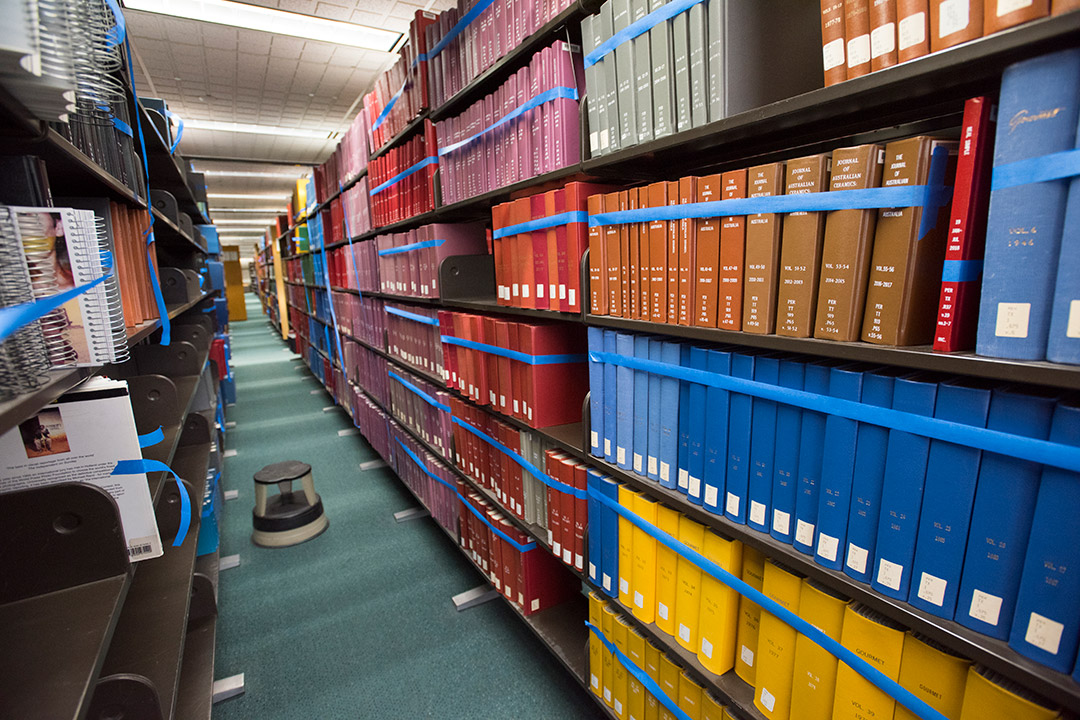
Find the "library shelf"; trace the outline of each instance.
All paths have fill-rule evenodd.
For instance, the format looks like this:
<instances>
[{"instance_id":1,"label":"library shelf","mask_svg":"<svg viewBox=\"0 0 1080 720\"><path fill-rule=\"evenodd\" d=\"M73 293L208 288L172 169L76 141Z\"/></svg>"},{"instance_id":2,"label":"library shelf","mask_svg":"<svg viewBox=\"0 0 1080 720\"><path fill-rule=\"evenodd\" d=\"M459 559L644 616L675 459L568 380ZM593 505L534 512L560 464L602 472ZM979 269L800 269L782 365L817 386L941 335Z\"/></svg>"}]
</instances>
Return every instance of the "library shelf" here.
<instances>
[{"instance_id":1,"label":"library shelf","mask_svg":"<svg viewBox=\"0 0 1080 720\"><path fill-rule=\"evenodd\" d=\"M179 682L175 716L184 720L210 720L213 697L215 646L217 623L216 607L220 554L216 549L212 554L197 557L195 564L195 578L205 578L205 583L197 586L193 580L192 610L190 610ZM209 591L212 595L206 599L207 606L204 612L198 613L195 606L199 593Z\"/></svg>"},{"instance_id":2,"label":"library shelf","mask_svg":"<svg viewBox=\"0 0 1080 720\"><path fill-rule=\"evenodd\" d=\"M275 238L274 243L286 238L300 226L304 224L313 216L328 208L332 202L346 192L368 174L366 167L350 178L325 200L319 203L292 220L292 224L282 233ZM269 253L271 249L268 245L257 252L261 254ZM267 260L272 263L272 256Z\"/></svg>"},{"instance_id":3,"label":"library shelf","mask_svg":"<svg viewBox=\"0 0 1080 720\"><path fill-rule=\"evenodd\" d=\"M189 245L193 249L202 253L207 253L207 249L197 239L186 232L156 208L151 207L151 213L154 219L155 239L169 244L178 243Z\"/></svg>"},{"instance_id":4,"label":"library shelf","mask_svg":"<svg viewBox=\"0 0 1080 720\"><path fill-rule=\"evenodd\" d=\"M369 163L374 160L384 155L401 141L423 126L424 122L429 116L429 111L425 108L396 134L379 148L369 154Z\"/></svg>"},{"instance_id":5,"label":"library shelf","mask_svg":"<svg viewBox=\"0 0 1080 720\"><path fill-rule=\"evenodd\" d=\"M147 153L146 161L148 165L152 188L156 190L165 190L175 197L179 210L190 215L194 224L211 224L196 202L189 183L188 172L178 159L183 160L182 156L170 152L158 130L158 122L164 122L163 118L155 112L139 104ZM162 120L158 121L150 115L151 111Z\"/></svg>"}]
</instances>

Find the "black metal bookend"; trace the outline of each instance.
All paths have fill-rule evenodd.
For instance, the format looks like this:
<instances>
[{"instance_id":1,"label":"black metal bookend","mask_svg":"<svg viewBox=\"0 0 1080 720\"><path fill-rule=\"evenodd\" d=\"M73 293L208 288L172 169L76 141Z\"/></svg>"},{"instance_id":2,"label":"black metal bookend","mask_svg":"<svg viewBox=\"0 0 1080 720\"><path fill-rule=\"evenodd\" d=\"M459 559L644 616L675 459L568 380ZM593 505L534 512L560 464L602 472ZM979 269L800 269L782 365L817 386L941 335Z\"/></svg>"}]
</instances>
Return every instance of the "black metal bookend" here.
<instances>
[{"instance_id":1,"label":"black metal bookend","mask_svg":"<svg viewBox=\"0 0 1080 720\"><path fill-rule=\"evenodd\" d=\"M163 720L158 692L153 683L143 676L135 674L115 674L99 679L93 693L87 720L114 720L130 718L137 718L141 720Z\"/></svg>"},{"instance_id":2,"label":"black metal bookend","mask_svg":"<svg viewBox=\"0 0 1080 720\"><path fill-rule=\"evenodd\" d=\"M493 255L467 255L451 256L444 259L439 268L440 294L442 299L494 298L496 292Z\"/></svg>"},{"instance_id":3,"label":"black metal bookend","mask_svg":"<svg viewBox=\"0 0 1080 720\"><path fill-rule=\"evenodd\" d=\"M127 378L130 398L138 432L142 434L154 431L159 427L168 427L173 426L180 411L177 390L172 380L161 375L152 374L148 375L138 375Z\"/></svg>"},{"instance_id":4,"label":"black metal bookend","mask_svg":"<svg viewBox=\"0 0 1080 720\"><path fill-rule=\"evenodd\" d=\"M151 197L151 206L174 224L179 226L178 218L180 214L177 201L174 195L166 190L156 189L151 189L150 193Z\"/></svg>"},{"instance_id":5,"label":"black metal bookend","mask_svg":"<svg viewBox=\"0 0 1080 720\"><path fill-rule=\"evenodd\" d=\"M203 353L190 343L185 341L174 341L169 346L155 345L139 346L134 349L133 356L140 371L146 373L159 373L169 377L195 376L201 373L201 368L199 364L200 358Z\"/></svg>"},{"instance_id":6,"label":"black metal bookend","mask_svg":"<svg viewBox=\"0 0 1080 720\"><path fill-rule=\"evenodd\" d=\"M202 295L198 273L188 268L160 267L160 285L165 302L170 305L185 304L194 300Z\"/></svg>"}]
</instances>

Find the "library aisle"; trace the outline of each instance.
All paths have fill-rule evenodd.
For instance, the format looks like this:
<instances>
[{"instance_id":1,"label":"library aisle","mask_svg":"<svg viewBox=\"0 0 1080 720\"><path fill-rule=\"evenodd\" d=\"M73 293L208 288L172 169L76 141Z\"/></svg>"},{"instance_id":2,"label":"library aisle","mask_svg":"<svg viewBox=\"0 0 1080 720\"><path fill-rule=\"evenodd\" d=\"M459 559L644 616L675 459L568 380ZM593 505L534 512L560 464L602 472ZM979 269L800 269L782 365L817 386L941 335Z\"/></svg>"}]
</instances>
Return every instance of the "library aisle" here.
<instances>
[{"instance_id":1,"label":"library aisle","mask_svg":"<svg viewBox=\"0 0 1080 720\"><path fill-rule=\"evenodd\" d=\"M303 364L273 332L253 295L246 295L249 321L231 323L237 404L229 410L228 446L237 453L225 461L224 488L239 490L239 499L228 502L222 533L222 556L240 553L241 565L222 574L216 676L245 673L246 694L213 707L214 720L383 717L522 718L602 718L594 702L534 637L506 603L498 600L461 612L455 610L449 598L484 581L430 519L395 524L392 513L415 505L415 500L387 468L359 471L359 464L379 458L360 436L337 436L352 423L339 407L323 412L333 402ZM259 548L250 541L253 474L266 464L288 459L309 462L331 525L323 536L283 550Z\"/></svg>"}]
</instances>

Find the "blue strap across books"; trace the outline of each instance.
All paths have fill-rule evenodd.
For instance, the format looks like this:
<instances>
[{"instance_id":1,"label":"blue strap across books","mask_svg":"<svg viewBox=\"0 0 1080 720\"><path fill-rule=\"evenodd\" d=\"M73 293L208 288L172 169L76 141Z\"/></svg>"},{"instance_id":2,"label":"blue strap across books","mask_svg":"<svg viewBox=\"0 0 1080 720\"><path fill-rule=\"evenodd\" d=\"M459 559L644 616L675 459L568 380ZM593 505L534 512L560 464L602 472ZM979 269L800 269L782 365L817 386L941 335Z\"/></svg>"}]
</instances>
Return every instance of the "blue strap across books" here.
<instances>
[{"instance_id":1,"label":"blue strap across books","mask_svg":"<svg viewBox=\"0 0 1080 720\"><path fill-rule=\"evenodd\" d=\"M142 449L156 445L164 440L164 435L161 425L157 429L148 433L138 436L139 446Z\"/></svg>"},{"instance_id":2,"label":"blue strap across books","mask_svg":"<svg viewBox=\"0 0 1080 720\"><path fill-rule=\"evenodd\" d=\"M182 138L184 127L184 123L181 117L175 113L165 108L164 112L167 119L171 120L175 119L177 121L178 125L176 136L169 148L170 154L174 154Z\"/></svg>"},{"instance_id":3,"label":"blue strap across books","mask_svg":"<svg viewBox=\"0 0 1080 720\"><path fill-rule=\"evenodd\" d=\"M475 435L508 456L531 475L548 487L573 496L580 499L585 499L587 495L585 491L565 484L548 476L533 464L524 459L521 455L472 425L452 415L451 421Z\"/></svg>"},{"instance_id":4,"label":"blue strap across books","mask_svg":"<svg viewBox=\"0 0 1080 720\"><path fill-rule=\"evenodd\" d=\"M598 46L584 58L584 64L586 68L590 67L601 60L619 46L647 32L653 27L687 10L703 0L675 0L651 12L618 32Z\"/></svg>"},{"instance_id":5,"label":"blue strap across books","mask_svg":"<svg viewBox=\"0 0 1080 720\"><path fill-rule=\"evenodd\" d=\"M451 336L441 336L442 343L464 347L504 357L533 366L540 365L560 364L580 362L584 362L587 358L585 354L563 354L541 355L530 355L520 352Z\"/></svg>"},{"instance_id":6,"label":"blue strap across books","mask_svg":"<svg viewBox=\"0 0 1080 720\"><path fill-rule=\"evenodd\" d=\"M348 212L343 212L343 219L346 237L350 239L348 243L350 254L350 258L354 275L357 293L363 303L364 298L362 293L359 288L361 284L358 269L358 265L355 253L355 243L351 242L352 235L350 227L349 216ZM343 194L346 191L344 185L339 182L339 194ZM357 177L350 180L350 186L357 181ZM342 198L342 205L344 208L344 198Z\"/></svg>"},{"instance_id":7,"label":"blue strap across books","mask_svg":"<svg viewBox=\"0 0 1080 720\"><path fill-rule=\"evenodd\" d=\"M373 196L387 189L429 165L438 164L438 157L430 155L402 172L394 176L389 180L370 190L369 194Z\"/></svg>"},{"instance_id":8,"label":"blue strap across books","mask_svg":"<svg viewBox=\"0 0 1080 720\"><path fill-rule=\"evenodd\" d=\"M388 371L389 377L393 378L430 405L447 413L451 412L451 408L447 405L442 403L393 371Z\"/></svg>"},{"instance_id":9,"label":"blue strap across books","mask_svg":"<svg viewBox=\"0 0 1080 720\"><path fill-rule=\"evenodd\" d=\"M344 355L341 343L341 334L337 331L338 327L332 294L330 292L330 280L328 272L328 264L326 255L324 254L321 264L324 278L324 283L326 291L326 296L334 331L334 336L338 351L339 364L344 365ZM331 354L331 347L328 342L327 352Z\"/></svg>"},{"instance_id":10,"label":"blue strap across books","mask_svg":"<svg viewBox=\"0 0 1080 720\"><path fill-rule=\"evenodd\" d=\"M130 475L154 472L165 472L171 475L176 482L179 491L181 507L180 512L180 524L175 538L172 544L176 548L183 544L190 526L191 516L191 505L190 500L181 480L171 468L163 462L147 459L140 459L136 460L120 460L109 475Z\"/></svg>"},{"instance_id":11,"label":"blue strap across books","mask_svg":"<svg viewBox=\"0 0 1080 720\"><path fill-rule=\"evenodd\" d=\"M508 114L479 132L465 139L442 148L438 149L438 156L442 157L470 144L484 135L509 122L529 111L549 102L559 99L577 100L579 96L576 88L558 86L540 93L516 108Z\"/></svg>"},{"instance_id":12,"label":"blue strap across books","mask_svg":"<svg viewBox=\"0 0 1080 720\"><path fill-rule=\"evenodd\" d=\"M110 271L90 282L70 289L55 295L0 309L0 343L23 327L39 319L60 307L69 301L87 292L103 282L112 275L110 258Z\"/></svg>"},{"instance_id":13,"label":"blue strap across books","mask_svg":"<svg viewBox=\"0 0 1080 720\"><path fill-rule=\"evenodd\" d=\"M497 229L493 233L493 238L498 239L519 234L575 223L585 223L589 221L589 214L584 211L569 211L566 212Z\"/></svg>"},{"instance_id":14,"label":"blue strap across books","mask_svg":"<svg viewBox=\"0 0 1080 720\"><path fill-rule=\"evenodd\" d=\"M424 58L426 60L435 57L445 49L453 39L465 29L470 24L478 18L483 11L493 4L494 0L479 0L447 33L434 47L430 49Z\"/></svg>"},{"instance_id":15,"label":"blue strap across books","mask_svg":"<svg viewBox=\"0 0 1080 720\"><path fill-rule=\"evenodd\" d=\"M588 498L597 501L710 575L778 618L837 658L878 688L887 694L923 720L947 720L944 716L851 651L805 620L730 573L699 553L600 492L590 488Z\"/></svg>"},{"instance_id":16,"label":"blue strap across books","mask_svg":"<svg viewBox=\"0 0 1080 720\"><path fill-rule=\"evenodd\" d=\"M116 25L108 31L105 36L107 46L111 48L118 46L126 40L126 22L121 9L116 0L106 0L106 4L114 17Z\"/></svg>"},{"instance_id":17,"label":"blue strap across books","mask_svg":"<svg viewBox=\"0 0 1080 720\"><path fill-rule=\"evenodd\" d=\"M536 547L535 541L522 545L496 527L479 511L452 485L428 470L419 457L399 439L395 438L398 444L421 470L429 477L438 483L450 489L470 511L498 536L520 552L528 552Z\"/></svg>"},{"instance_id":18,"label":"blue strap across books","mask_svg":"<svg viewBox=\"0 0 1080 720\"><path fill-rule=\"evenodd\" d=\"M416 322L433 326L439 326L438 319L425 316L396 308L389 306L385 306L384 309L386 313L404 318Z\"/></svg>"},{"instance_id":19,"label":"blue strap across books","mask_svg":"<svg viewBox=\"0 0 1080 720\"><path fill-rule=\"evenodd\" d=\"M131 126L127 123L114 116L111 119L113 126L128 137L134 137L134 132Z\"/></svg>"},{"instance_id":20,"label":"blue strap across books","mask_svg":"<svg viewBox=\"0 0 1080 720\"><path fill-rule=\"evenodd\" d=\"M409 79L407 77L401 87L389 100L376 119L372 126L372 131L377 130L385 120L388 115L397 101L402 95L409 83Z\"/></svg>"},{"instance_id":21,"label":"blue strap across books","mask_svg":"<svg viewBox=\"0 0 1080 720\"><path fill-rule=\"evenodd\" d=\"M1080 149L1073 149L1018 161L998 166L993 169L991 187L992 191L1026 184L1065 179L1080 175Z\"/></svg>"},{"instance_id":22,"label":"blue strap across books","mask_svg":"<svg viewBox=\"0 0 1080 720\"><path fill-rule=\"evenodd\" d=\"M943 265L942 276L942 282L967 282L977 280L982 276L983 260L946 260Z\"/></svg>"},{"instance_id":23,"label":"blue strap across books","mask_svg":"<svg viewBox=\"0 0 1080 720\"><path fill-rule=\"evenodd\" d=\"M1072 471L1080 471L1080 447L1051 442L1002 432L833 397L656 361L604 352L589 352L590 360L647 372L756 397L826 414L833 415L978 449L1010 456Z\"/></svg>"},{"instance_id":24,"label":"blue strap across books","mask_svg":"<svg viewBox=\"0 0 1080 720\"><path fill-rule=\"evenodd\" d=\"M377 256L386 256L409 252L427 248L438 247L445 243L446 239L433 239L385 249L377 251Z\"/></svg>"},{"instance_id":25,"label":"blue strap across books","mask_svg":"<svg viewBox=\"0 0 1080 720\"><path fill-rule=\"evenodd\" d=\"M679 720L690 720L689 716L679 707L677 703L665 693L658 683L627 656L611 641L604 636L601 630L588 621L584 621L586 626L601 642L608 651L612 653L628 672L652 695Z\"/></svg>"}]
</instances>

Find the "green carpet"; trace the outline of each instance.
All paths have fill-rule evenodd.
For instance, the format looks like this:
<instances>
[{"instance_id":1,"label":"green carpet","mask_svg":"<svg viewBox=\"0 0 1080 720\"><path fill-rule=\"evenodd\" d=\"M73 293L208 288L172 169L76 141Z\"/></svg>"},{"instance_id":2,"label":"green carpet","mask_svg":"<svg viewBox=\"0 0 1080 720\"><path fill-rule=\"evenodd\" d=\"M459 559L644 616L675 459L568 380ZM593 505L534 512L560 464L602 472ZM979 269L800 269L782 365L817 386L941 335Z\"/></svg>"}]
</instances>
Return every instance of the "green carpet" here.
<instances>
[{"instance_id":1,"label":"green carpet","mask_svg":"<svg viewBox=\"0 0 1080 720\"><path fill-rule=\"evenodd\" d=\"M240 554L241 565L220 575L215 678L245 673L246 694L213 707L214 720L376 718L603 718L585 692L501 599L461 613L455 610L449 598L482 582L482 578L429 518L397 525L391 515L416 503L389 469L359 471L358 464L378 457L360 436L339 437L336 431L352 426L342 409L322 410L334 402L274 332L253 295L246 295L250 320L231 325L233 364L237 385L237 404L226 412L236 427L227 431L226 447L238 453L225 461L224 488L239 490L239 499L225 503L221 555ZM250 542L254 473L266 464L288 459L310 462L331 526L321 537L286 549L260 549Z\"/></svg>"}]
</instances>

